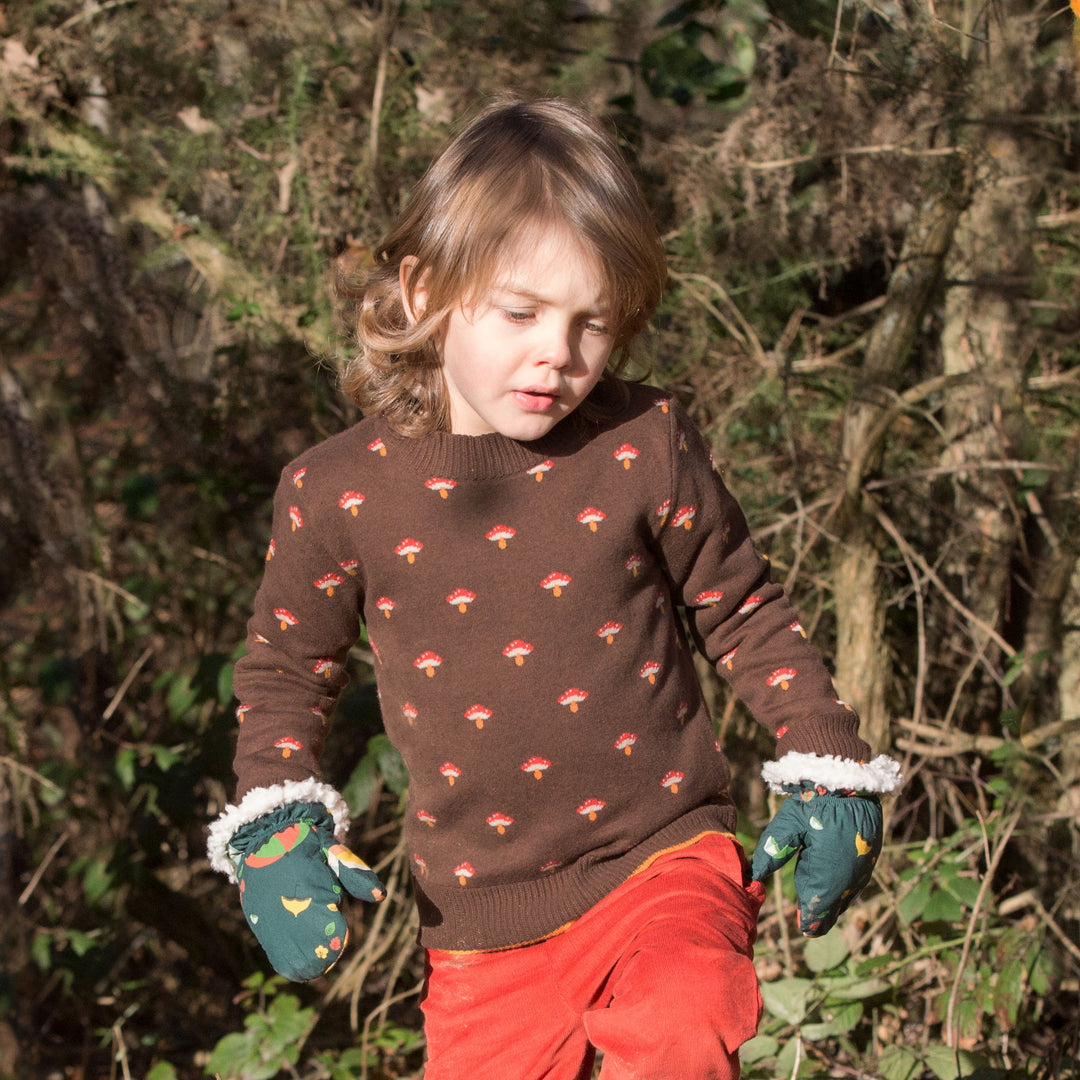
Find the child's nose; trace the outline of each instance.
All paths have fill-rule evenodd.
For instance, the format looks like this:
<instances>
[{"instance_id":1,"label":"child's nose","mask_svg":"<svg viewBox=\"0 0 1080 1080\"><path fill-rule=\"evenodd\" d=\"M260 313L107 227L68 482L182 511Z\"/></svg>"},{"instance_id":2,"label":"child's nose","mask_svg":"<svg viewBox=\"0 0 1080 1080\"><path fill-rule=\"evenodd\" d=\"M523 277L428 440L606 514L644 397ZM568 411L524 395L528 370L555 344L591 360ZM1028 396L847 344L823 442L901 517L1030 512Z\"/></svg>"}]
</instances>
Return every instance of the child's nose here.
<instances>
[{"instance_id":1,"label":"child's nose","mask_svg":"<svg viewBox=\"0 0 1080 1080\"><path fill-rule=\"evenodd\" d=\"M553 327L545 339L542 357L543 362L556 369L561 369L571 365L573 358L573 350L571 329L567 327Z\"/></svg>"}]
</instances>

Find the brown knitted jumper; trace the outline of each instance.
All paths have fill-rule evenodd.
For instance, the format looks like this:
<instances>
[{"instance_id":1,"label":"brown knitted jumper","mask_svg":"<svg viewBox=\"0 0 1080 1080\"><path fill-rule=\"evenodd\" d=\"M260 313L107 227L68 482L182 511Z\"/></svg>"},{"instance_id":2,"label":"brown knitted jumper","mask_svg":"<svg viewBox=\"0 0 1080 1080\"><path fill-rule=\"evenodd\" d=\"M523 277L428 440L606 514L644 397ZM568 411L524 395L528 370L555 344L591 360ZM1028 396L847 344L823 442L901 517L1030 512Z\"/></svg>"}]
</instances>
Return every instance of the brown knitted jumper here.
<instances>
[{"instance_id":1,"label":"brown knitted jumper","mask_svg":"<svg viewBox=\"0 0 1080 1080\"><path fill-rule=\"evenodd\" d=\"M285 469L275 502L273 540L235 684L241 722L237 752L238 798L253 789L318 776L326 719L345 680L343 664L364 620L374 655L384 726L409 767L410 785L405 825L426 946L443 949L493 949L542 938L575 919L657 852L689 842L706 831L732 831L737 815L727 795L728 771L705 706L677 610L684 607L694 641L786 751L867 760L870 749L857 737L857 716L837 698L827 672L750 537L740 509L721 481L704 441L672 398L650 388L632 386L630 405L613 421L596 425L574 416L533 444L491 435L399 437L372 417L310 450Z\"/></svg>"}]
</instances>

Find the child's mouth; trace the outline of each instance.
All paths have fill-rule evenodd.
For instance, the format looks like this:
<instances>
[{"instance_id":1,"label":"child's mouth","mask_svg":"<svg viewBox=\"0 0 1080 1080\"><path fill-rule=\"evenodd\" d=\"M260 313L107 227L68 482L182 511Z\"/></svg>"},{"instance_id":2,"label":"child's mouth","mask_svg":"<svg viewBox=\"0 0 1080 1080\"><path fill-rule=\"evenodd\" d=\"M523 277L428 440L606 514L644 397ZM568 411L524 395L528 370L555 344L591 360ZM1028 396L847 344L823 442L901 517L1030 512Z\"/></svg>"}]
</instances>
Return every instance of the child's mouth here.
<instances>
[{"instance_id":1,"label":"child's mouth","mask_svg":"<svg viewBox=\"0 0 1080 1080\"><path fill-rule=\"evenodd\" d=\"M558 399L558 393L533 390L519 390L512 393L519 406L527 411L540 412L546 411L554 405Z\"/></svg>"}]
</instances>

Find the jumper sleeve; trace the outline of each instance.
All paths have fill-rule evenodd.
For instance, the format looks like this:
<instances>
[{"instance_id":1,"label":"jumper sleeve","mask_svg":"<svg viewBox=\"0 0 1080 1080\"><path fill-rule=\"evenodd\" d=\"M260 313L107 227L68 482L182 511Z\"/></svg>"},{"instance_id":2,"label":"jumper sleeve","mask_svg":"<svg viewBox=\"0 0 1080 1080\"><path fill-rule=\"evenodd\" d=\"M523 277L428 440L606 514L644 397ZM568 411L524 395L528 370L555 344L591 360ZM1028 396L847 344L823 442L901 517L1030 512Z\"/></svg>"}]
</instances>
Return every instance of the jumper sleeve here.
<instances>
[{"instance_id":1,"label":"jumper sleeve","mask_svg":"<svg viewBox=\"0 0 1080 1080\"><path fill-rule=\"evenodd\" d=\"M363 578L358 560L349 558L339 534L339 491L303 468L301 459L284 469L274 500L272 536L246 639L246 655L235 663L234 692L238 700L239 733L234 768L238 779L237 802L252 790L321 778L320 759L330 712L347 679L344 662L359 633Z\"/></svg>"},{"instance_id":2,"label":"jumper sleeve","mask_svg":"<svg viewBox=\"0 0 1080 1080\"><path fill-rule=\"evenodd\" d=\"M792 754L835 757L853 764L870 760L871 749L858 735L858 716L837 695L822 659L810 643L782 587L771 579L769 561L756 550L740 507L723 482L706 442L674 400L669 415L671 427L670 507L656 535L678 601L684 605L690 631L698 647L728 682L762 725L777 739L777 756Z\"/></svg>"}]
</instances>

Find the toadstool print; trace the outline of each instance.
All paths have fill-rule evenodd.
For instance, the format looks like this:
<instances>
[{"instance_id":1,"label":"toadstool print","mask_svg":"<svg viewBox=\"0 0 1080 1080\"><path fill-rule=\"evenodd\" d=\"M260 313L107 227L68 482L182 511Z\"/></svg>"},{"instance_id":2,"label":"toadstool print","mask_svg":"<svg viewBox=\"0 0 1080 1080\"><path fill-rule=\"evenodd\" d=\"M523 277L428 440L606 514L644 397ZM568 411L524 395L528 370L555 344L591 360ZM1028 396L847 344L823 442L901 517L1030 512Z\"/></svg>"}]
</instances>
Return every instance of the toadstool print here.
<instances>
[{"instance_id":1,"label":"toadstool print","mask_svg":"<svg viewBox=\"0 0 1080 1080\"><path fill-rule=\"evenodd\" d=\"M651 684L655 684L657 674L661 668L661 663L651 660L645 662L639 671L639 677L648 680Z\"/></svg>"},{"instance_id":2,"label":"toadstool print","mask_svg":"<svg viewBox=\"0 0 1080 1080\"><path fill-rule=\"evenodd\" d=\"M372 452L376 453L380 456L385 457L387 454L387 449L382 439L378 437L367 445L367 449Z\"/></svg>"},{"instance_id":3,"label":"toadstool print","mask_svg":"<svg viewBox=\"0 0 1080 1080\"><path fill-rule=\"evenodd\" d=\"M610 621L603 624L596 632L597 636L604 639L609 644L613 644L615 637L622 629L622 624L612 621Z\"/></svg>"},{"instance_id":4,"label":"toadstool print","mask_svg":"<svg viewBox=\"0 0 1080 1080\"><path fill-rule=\"evenodd\" d=\"M629 470L633 461L639 457L639 450L629 443L624 443L614 451L614 458L622 463L624 469Z\"/></svg>"},{"instance_id":5,"label":"toadstool print","mask_svg":"<svg viewBox=\"0 0 1080 1080\"><path fill-rule=\"evenodd\" d=\"M272 537L269 542L265 558L267 562L273 558L276 552L276 547L274 539Z\"/></svg>"},{"instance_id":6,"label":"toadstool print","mask_svg":"<svg viewBox=\"0 0 1080 1080\"><path fill-rule=\"evenodd\" d=\"M834 698L834 703L842 706L845 710L850 711L854 711L853 707L848 703L838 698Z\"/></svg>"},{"instance_id":7,"label":"toadstool print","mask_svg":"<svg viewBox=\"0 0 1080 1080\"><path fill-rule=\"evenodd\" d=\"M526 470L528 474L534 476L537 482L541 482L545 473L551 470L554 464L552 460L548 459Z\"/></svg>"},{"instance_id":8,"label":"toadstool print","mask_svg":"<svg viewBox=\"0 0 1080 1080\"><path fill-rule=\"evenodd\" d=\"M669 410L669 401L665 398L657 398L653 403L655 407L659 408L662 413L666 414Z\"/></svg>"},{"instance_id":9,"label":"toadstool print","mask_svg":"<svg viewBox=\"0 0 1080 1080\"><path fill-rule=\"evenodd\" d=\"M591 821L595 821L598 813L606 806L605 800L593 798L585 801L578 807L576 812L583 817L587 817Z\"/></svg>"},{"instance_id":10,"label":"toadstool print","mask_svg":"<svg viewBox=\"0 0 1080 1080\"><path fill-rule=\"evenodd\" d=\"M417 669L425 671L427 677L433 677L435 673L435 669L442 664L442 658L437 654L431 651L425 651L414 660L414 665Z\"/></svg>"},{"instance_id":11,"label":"toadstool print","mask_svg":"<svg viewBox=\"0 0 1080 1080\"><path fill-rule=\"evenodd\" d=\"M312 706L310 709L312 716L319 719L324 727L328 726L328 722L320 707L316 706Z\"/></svg>"},{"instance_id":12,"label":"toadstool print","mask_svg":"<svg viewBox=\"0 0 1080 1080\"><path fill-rule=\"evenodd\" d=\"M439 769L440 774L448 780L448 784L452 787L457 779L461 777L461 771L454 763L447 761Z\"/></svg>"},{"instance_id":13,"label":"toadstool print","mask_svg":"<svg viewBox=\"0 0 1080 1080\"><path fill-rule=\"evenodd\" d=\"M684 774L679 771L670 771L665 775L661 781L661 785L669 790L674 794L678 794L678 784L684 780Z\"/></svg>"},{"instance_id":14,"label":"toadstool print","mask_svg":"<svg viewBox=\"0 0 1080 1080\"><path fill-rule=\"evenodd\" d=\"M531 772L537 781L542 779L544 772L551 767L551 761L545 758L538 756L534 756L525 761L521 766L522 772Z\"/></svg>"},{"instance_id":15,"label":"toadstool print","mask_svg":"<svg viewBox=\"0 0 1080 1080\"><path fill-rule=\"evenodd\" d=\"M461 588L457 588L450 593L446 598L447 603L457 607L460 613L465 613L469 606L476 598L476 594L467 589Z\"/></svg>"},{"instance_id":16,"label":"toadstool print","mask_svg":"<svg viewBox=\"0 0 1080 1080\"><path fill-rule=\"evenodd\" d=\"M329 680L333 667L333 662L332 658L320 658L315 663L312 670L312 674L323 675Z\"/></svg>"},{"instance_id":17,"label":"toadstool print","mask_svg":"<svg viewBox=\"0 0 1080 1080\"><path fill-rule=\"evenodd\" d=\"M407 701L402 705L401 711L403 716L407 721L411 726L418 717L418 712L415 706L411 702Z\"/></svg>"},{"instance_id":18,"label":"toadstool print","mask_svg":"<svg viewBox=\"0 0 1080 1080\"><path fill-rule=\"evenodd\" d=\"M763 603L763 597L755 595L748 598L738 609L738 614L749 614Z\"/></svg>"},{"instance_id":19,"label":"toadstool print","mask_svg":"<svg viewBox=\"0 0 1080 1080\"><path fill-rule=\"evenodd\" d=\"M676 711L676 717L681 727L684 723L689 712L689 703L686 701L680 701Z\"/></svg>"},{"instance_id":20,"label":"toadstool print","mask_svg":"<svg viewBox=\"0 0 1080 1080\"><path fill-rule=\"evenodd\" d=\"M475 704L466 709L463 715L466 719L474 721L477 729L483 729L485 721L490 720L493 714L491 710L480 704Z\"/></svg>"},{"instance_id":21,"label":"toadstool print","mask_svg":"<svg viewBox=\"0 0 1080 1080\"><path fill-rule=\"evenodd\" d=\"M430 827L434 827L437 822L437 817L424 809L421 809L416 812L417 819Z\"/></svg>"},{"instance_id":22,"label":"toadstool print","mask_svg":"<svg viewBox=\"0 0 1080 1080\"><path fill-rule=\"evenodd\" d=\"M806 638L807 634L800 621L797 619L788 626L790 631L799 633L801 637Z\"/></svg>"},{"instance_id":23,"label":"toadstool print","mask_svg":"<svg viewBox=\"0 0 1080 1080\"><path fill-rule=\"evenodd\" d=\"M460 885L465 886L468 880L476 875L473 867L466 861L455 867L453 872L457 877Z\"/></svg>"},{"instance_id":24,"label":"toadstool print","mask_svg":"<svg viewBox=\"0 0 1080 1080\"><path fill-rule=\"evenodd\" d=\"M693 602L694 606L714 606L722 599L724 594L722 590L714 589L708 589L698 593Z\"/></svg>"},{"instance_id":25,"label":"toadstool print","mask_svg":"<svg viewBox=\"0 0 1080 1080\"><path fill-rule=\"evenodd\" d=\"M426 861L418 854L414 853L412 856L413 863L416 870L419 875L423 875L426 873L427 867Z\"/></svg>"},{"instance_id":26,"label":"toadstool print","mask_svg":"<svg viewBox=\"0 0 1080 1080\"><path fill-rule=\"evenodd\" d=\"M626 756L630 756L634 745L635 745L639 738L633 733L625 732L616 739L614 745L615 749L622 750Z\"/></svg>"},{"instance_id":27,"label":"toadstool print","mask_svg":"<svg viewBox=\"0 0 1080 1080\"><path fill-rule=\"evenodd\" d=\"M385 618L389 619L393 611L396 607L396 603L388 597L382 596L376 601L376 609L384 613Z\"/></svg>"},{"instance_id":28,"label":"toadstool print","mask_svg":"<svg viewBox=\"0 0 1080 1080\"><path fill-rule=\"evenodd\" d=\"M500 524L488 531L485 535L488 540L496 543L500 550L505 550L508 541L516 535L516 530L512 527Z\"/></svg>"},{"instance_id":29,"label":"toadstool print","mask_svg":"<svg viewBox=\"0 0 1080 1080\"><path fill-rule=\"evenodd\" d=\"M409 564L414 564L416 555L423 549L424 545L421 541L411 538L404 538L395 548L395 553L400 556L404 556Z\"/></svg>"},{"instance_id":30,"label":"toadstool print","mask_svg":"<svg viewBox=\"0 0 1080 1080\"><path fill-rule=\"evenodd\" d=\"M720 657L719 663L728 669L729 671L732 670L733 660L738 650L737 646Z\"/></svg>"},{"instance_id":31,"label":"toadstool print","mask_svg":"<svg viewBox=\"0 0 1080 1080\"><path fill-rule=\"evenodd\" d=\"M359 567L359 561L355 559L351 559L340 562L341 569L350 576L355 576Z\"/></svg>"},{"instance_id":32,"label":"toadstool print","mask_svg":"<svg viewBox=\"0 0 1080 1080\"><path fill-rule=\"evenodd\" d=\"M512 824L514 820L511 816L501 813L496 812L489 815L486 819L487 824L496 829L497 833L501 835L505 834L507 827Z\"/></svg>"},{"instance_id":33,"label":"toadstool print","mask_svg":"<svg viewBox=\"0 0 1080 1080\"><path fill-rule=\"evenodd\" d=\"M340 497L338 503L339 508L344 509L348 509L354 517L358 515L359 508L366 499L361 493L354 491L345 491Z\"/></svg>"},{"instance_id":34,"label":"toadstool print","mask_svg":"<svg viewBox=\"0 0 1080 1080\"><path fill-rule=\"evenodd\" d=\"M241 704L236 707L235 713L238 723L243 724L246 713L252 709L252 706L248 704Z\"/></svg>"},{"instance_id":35,"label":"toadstool print","mask_svg":"<svg viewBox=\"0 0 1080 1080\"><path fill-rule=\"evenodd\" d=\"M292 626L296 626L298 622L297 618L287 609L283 608L274 608L274 615L279 621L280 627L283 631Z\"/></svg>"},{"instance_id":36,"label":"toadstool print","mask_svg":"<svg viewBox=\"0 0 1080 1080\"><path fill-rule=\"evenodd\" d=\"M455 480L437 477L432 477L425 481L425 487L429 490L438 492L441 498L446 499L450 491L454 489L457 485Z\"/></svg>"},{"instance_id":37,"label":"toadstool print","mask_svg":"<svg viewBox=\"0 0 1080 1080\"><path fill-rule=\"evenodd\" d=\"M268 644L269 640L265 636L260 633L256 632L255 635L255 641L260 644Z\"/></svg>"},{"instance_id":38,"label":"toadstool print","mask_svg":"<svg viewBox=\"0 0 1080 1080\"><path fill-rule=\"evenodd\" d=\"M303 527L303 519L300 511L297 506L289 506L289 516L291 523L291 529L294 532Z\"/></svg>"},{"instance_id":39,"label":"toadstool print","mask_svg":"<svg viewBox=\"0 0 1080 1080\"><path fill-rule=\"evenodd\" d=\"M572 582L571 575L556 571L547 575L540 583L541 587L552 592L553 596L557 597L561 596L562 590Z\"/></svg>"},{"instance_id":40,"label":"toadstool print","mask_svg":"<svg viewBox=\"0 0 1080 1080\"><path fill-rule=\"evenodd\" d=\"M638 570L641 566L643 561L641 557L636 554L632 554L627 560L625 564L625 569L630 571L635 578L636 578Z\"/></svg>"},{"instance_id":41,"label":"toadstool print","mask_svg":"<svg viewBox=\"0 0 1080 1080\"><path fill-rule=\"evenodd\" d=\"M655 512L656 516L660 518L662 525L666 520L671 508L671 499L667 499L658 506Z\"/></svg>"},{"instance_id":42,"label":"toadstool print","mask_svg":"<svg viewBox=\"0 0 1080 1080\"><path fill-rule=\"evenodd\" d=\"M564 865L562 861L558 860L550 860L538 868L540 873L548 873L553 871Z\"/></svg>"},{"instance_id":43,"label":"toadstool print","mask_svg":"<svg viewBox=\"0 0 1080 1080\"><path fill-rule=\"evenodd\" d=\"M796 677L797 671L792 668L781 668L772 672L768 677L766 681L769 687L773 687L780 686L784 691L788 689L791 681Z\"/></svg>"},{"instance_id":44,"label":"toadstool print","mask_svg":"<svg viewBox=\"0 0 1080 1080\"><path fill-rule=\"evenodd\" d=\"M696 512L696 507L692 506L685 506L679 508L674 515L670 523L672 527L682 527L686 530L690 530L692 526L692 522Z\"/></svg>"},{"instance_id":45,"label":"toadstool print","mask_svg":"<svg viewBox=\"0 0 1080 1080\"><path fill-rule=\"evenodd\" d=\"M588 698L588 692L578 688L570 688L560 695L558 702L563 705L568 705L571 712L576 713L581 702Z\"/></svg>"},{"instance_id":46,"label":"toadstool print","mask_svg":"<svg viewBox=\"0 0 1080 1080\"><path fill-rule=\"evenodd\" d=\"M295 486L299 489L303 487L303 479L307 472L307 468L299 468L293 475L292 480Z\"/></svg>"},{"instance_id":47,"label":"toadstool print","mask_svg":"<svg viewBox=\"0 0 1080 1080\"><path fill-rule=\"evenodd\" d=\"M512 658L517 666L523 666L525 657L531 654L534 650L534 646L524 640L516 639L503 648L502 655L508 658Z\"/></svg>"},{"instance_id":48,"label":"toadstool print","mask_svg":"<svg viewBox=\"0 0 1080 1080\"><path fill-rule=\"evenodd\" d=\"M274 747L282 751L282 757L285 759L289 758L292 752L301 750L304 746L299 741L291 737L284 737L279 739L274 743Z\"/></svg>"},{"instance_id":49,"label":"toadstool print","mask_svg":"<svg viewBox=\"0 0 1080 1080\"><path fill-rule=\"evenodd\" d=\"M337 573L331 572L320 577L313 582L314 587L324 591L328 597L333 597L334 588L344 584L345 579Z\"/></svg>"},{"instance_id":50,"label":"toadstool print","mask_svg":"<svg viewBox=\"0 0 1080 1080\"><path fill-rule=\"evenodd\" d=\"M577 521L582 524L586 524L593 533L597 532L599 524L605 520L606 514L602 511L594 507L590 506L582 510L577 516Z\"/></svg>"},{"instance_id":51,"label":"toadstool print","mask_svg":"<svg viewBox=\"0 0 1080 1080\"><path fill-rule=\"evenodd\" d=\"M783 725L776 731L775 736L777 740L781 739L787 734L789 730L789 725Z\"/></svg>"}]
</instances>

